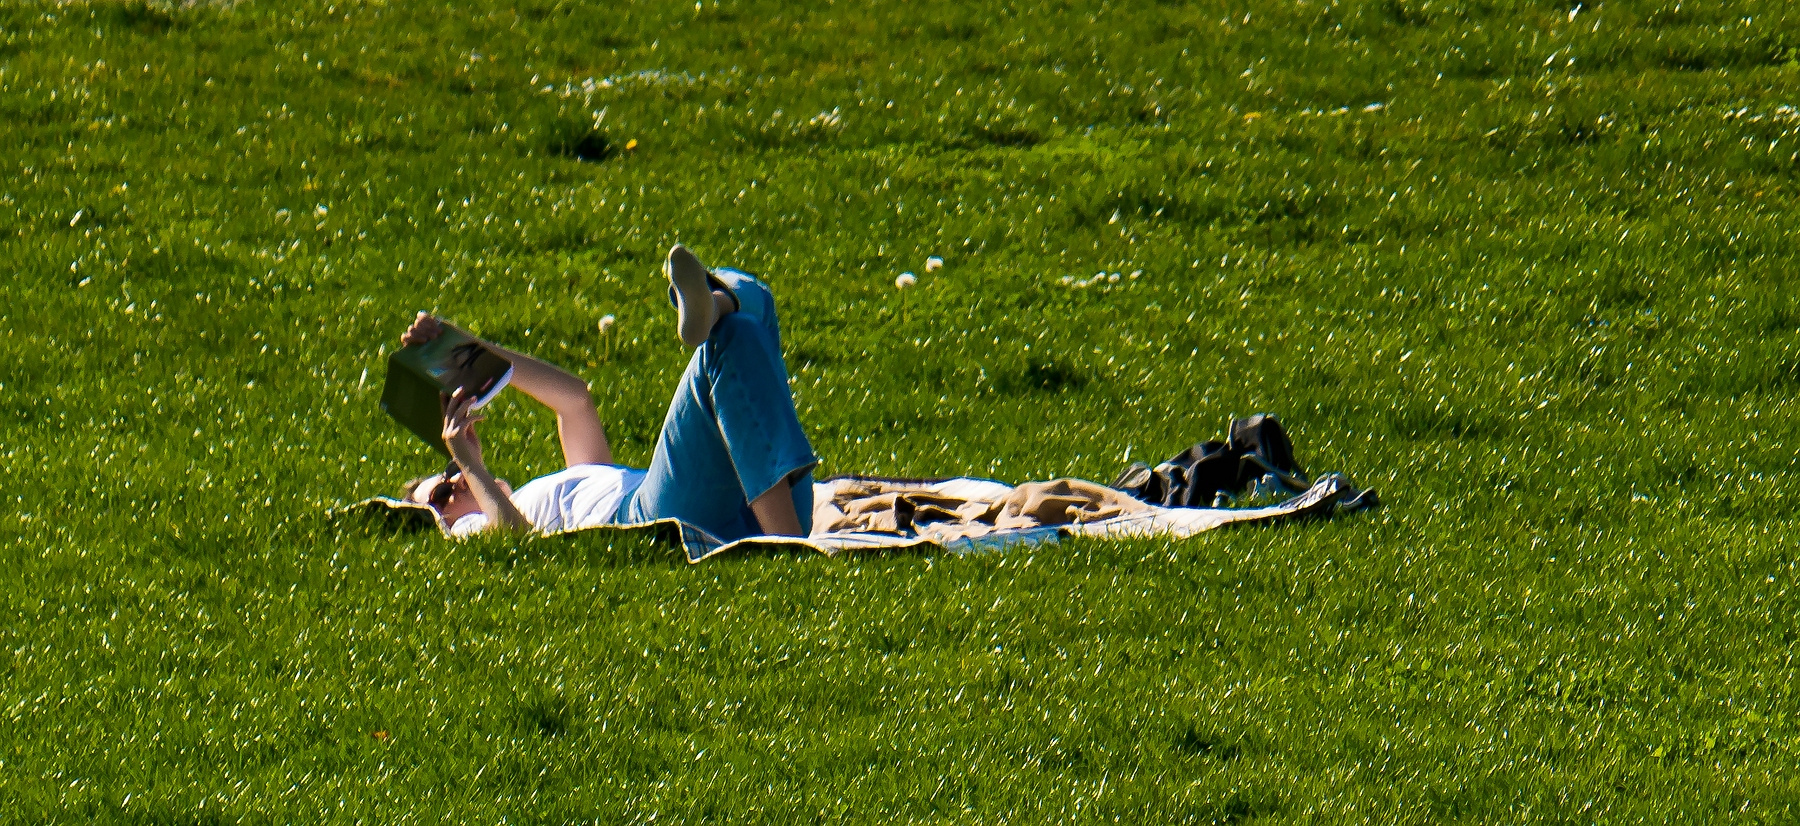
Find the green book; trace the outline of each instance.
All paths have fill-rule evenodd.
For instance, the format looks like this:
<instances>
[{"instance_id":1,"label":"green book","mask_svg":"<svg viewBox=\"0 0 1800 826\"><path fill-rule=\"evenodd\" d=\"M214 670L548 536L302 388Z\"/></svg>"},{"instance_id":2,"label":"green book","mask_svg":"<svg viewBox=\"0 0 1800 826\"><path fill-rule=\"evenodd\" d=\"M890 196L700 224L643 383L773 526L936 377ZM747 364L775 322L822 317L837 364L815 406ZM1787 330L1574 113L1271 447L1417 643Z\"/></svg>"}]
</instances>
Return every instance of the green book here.
<instances>
[{"instance_id":1,"label":"green book","mask_svg":"<svg viewBox=\"0 0 1800 826\"><path fill-rule=\"evenodd\" d=\"M444 406L449 396L460 387L475 398L474 408L483 406L500 392L510 380L513 370L510 362L467 332L444 324L441 334L430 341L403 347L390 355L380 408L447 458L450 454L442 438Z\"/></svg>"}]
</instances>

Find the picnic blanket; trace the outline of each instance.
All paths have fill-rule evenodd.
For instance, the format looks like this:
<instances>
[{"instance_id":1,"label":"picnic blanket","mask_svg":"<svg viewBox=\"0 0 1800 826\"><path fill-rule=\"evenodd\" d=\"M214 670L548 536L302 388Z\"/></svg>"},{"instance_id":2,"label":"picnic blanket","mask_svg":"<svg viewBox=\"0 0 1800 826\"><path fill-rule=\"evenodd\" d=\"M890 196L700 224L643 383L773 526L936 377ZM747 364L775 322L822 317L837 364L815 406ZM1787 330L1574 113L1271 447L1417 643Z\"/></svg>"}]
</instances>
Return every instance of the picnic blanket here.
<instances>
[{"instance_id":1,"label":"picnic blanket","mask_svg":"<svg viewBox=\"0 0 1800 826\"><path fill-rule=\"evenodd\" d=\"M1275 505L1250 508L1160 507L1139 502L1115 490L1084 480L1056 480L1012 486L994 480L966 477L937 480L905 480L845 476L816 483L814 533L808 537L758 536L726 542L676 518L587 528L564 534L638 534L681 547L690 564L739 550L807 548L830 556L844 551L876 551L934 547L960 554L1040 545L1075 536L1119 538L1184 538L1229 525L1263 524L1308 517L1324 517L1374 504L1373 492L1355 489L1341 474L1325 474L1303 492ZM429 506L376 496L330 512L333 517L367 519L406 530L437 529L448 537L448 527Z\"/></svg>"}]
</instances>

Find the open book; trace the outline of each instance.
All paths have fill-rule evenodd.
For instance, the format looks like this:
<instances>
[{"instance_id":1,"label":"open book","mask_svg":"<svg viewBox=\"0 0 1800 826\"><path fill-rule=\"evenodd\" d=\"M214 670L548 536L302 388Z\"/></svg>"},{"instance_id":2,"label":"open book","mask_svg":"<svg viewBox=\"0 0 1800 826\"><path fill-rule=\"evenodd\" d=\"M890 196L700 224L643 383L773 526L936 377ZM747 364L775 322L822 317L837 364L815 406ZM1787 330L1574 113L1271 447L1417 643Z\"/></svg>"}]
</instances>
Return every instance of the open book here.
<instances>
[{"instance_id":1,"label":"open book","mask_svg":"<svg viewBox=\"0 0 1800 826\"><path fill-rule=\"evenodd\" d=\"M476 409L484 405L501 391L511 379L513 368L509 361L466 332L445 324L440 335L430 341L404 347L391 353L380 408L447 458L450 454L442 438L444 404L447 397L459 388L474 396Z\"/></svg>"}]
</instances>

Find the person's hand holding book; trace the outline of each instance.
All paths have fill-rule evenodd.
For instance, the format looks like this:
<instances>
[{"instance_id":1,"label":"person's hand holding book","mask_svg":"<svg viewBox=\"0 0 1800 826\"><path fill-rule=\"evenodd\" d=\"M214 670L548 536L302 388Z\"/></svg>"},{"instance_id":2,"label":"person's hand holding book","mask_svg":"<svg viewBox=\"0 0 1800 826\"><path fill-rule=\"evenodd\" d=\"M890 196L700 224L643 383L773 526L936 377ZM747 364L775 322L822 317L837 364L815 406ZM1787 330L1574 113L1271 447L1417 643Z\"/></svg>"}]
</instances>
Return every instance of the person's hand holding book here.
<instances>
[{"instance_id":1,"label":"person's hand holding book","mask_svg":"<svg viewBox=\"0 0 1800 826\"><path fill-rule=\"evenodd\" d=\"M475 397L459 387L454 393L445 398L444 423L442 437L454 460L464 468L484 465L480 443L474 426L486 417L474 410Z\"/></svg>"},{"instance_id":2,"label":"person's hand holding book","mask_svg":"<svg viewBox=\"0 0 1800 826\"><path fill-rule=\"evenodd\" d=\"M422 311L417 314L414 321L402 335L401 342L403 346L409 346L430 341L438 337L442 332L442 324L436 317Z\"/></svg>"}]
</instances>

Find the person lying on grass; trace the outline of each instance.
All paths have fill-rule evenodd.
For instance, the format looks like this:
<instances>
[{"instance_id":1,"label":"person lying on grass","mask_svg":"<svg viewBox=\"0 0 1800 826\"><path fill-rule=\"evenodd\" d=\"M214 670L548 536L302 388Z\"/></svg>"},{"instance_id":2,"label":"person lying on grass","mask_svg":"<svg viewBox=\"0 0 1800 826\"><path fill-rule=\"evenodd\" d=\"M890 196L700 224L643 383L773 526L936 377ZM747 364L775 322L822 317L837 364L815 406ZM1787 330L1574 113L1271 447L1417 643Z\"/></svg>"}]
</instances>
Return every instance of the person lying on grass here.
<instances>
[{"instance_id":1,"label":"person lying on grass","mask_svg":"<svg viewBox=\"0 0 1800 826\"><path fill-rule=\"evenodd\" d=\"M788 384L773 295L756 277L735 269L708 270L688 249L676 244L664 263L682 342L695 349L672 399L648 469L616 465L585 380L539 359L489 344L513 363L511 385L555 411L566 468L513 489L489 473L474 425L484 417L470 409L474 399L460 391L447 401L442 436L453 457L446 471L409 482L403 498L433 507L456 537L498 528L550 532L676 517L727 542L753 535L807 535L813 517L811 470L819 463L800 425ZM400 339L407 345L430 340L441 333L443 322L422 311Z\"/></svg>"}]
</instances>

